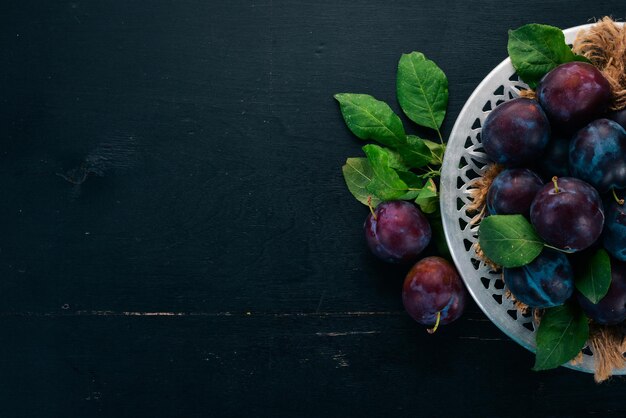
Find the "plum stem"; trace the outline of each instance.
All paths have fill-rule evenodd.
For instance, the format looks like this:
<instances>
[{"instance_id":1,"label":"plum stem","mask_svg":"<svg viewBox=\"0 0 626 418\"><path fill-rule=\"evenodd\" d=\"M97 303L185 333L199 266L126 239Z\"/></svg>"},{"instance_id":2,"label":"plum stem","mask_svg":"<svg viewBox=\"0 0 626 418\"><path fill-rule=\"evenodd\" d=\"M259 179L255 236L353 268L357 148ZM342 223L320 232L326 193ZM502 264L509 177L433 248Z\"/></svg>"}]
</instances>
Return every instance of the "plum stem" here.
<instances>
[{"instance_id":1,"label":"plum stem","mask_svg":"<svg viewBox=\"0 0 626 418\"><path fill-rule=\"evenodd\" d=\"M619 206L624 205L624 199L621 199L618 197L614 188L612 188L612 194L614 198L618 204Z\"/></svg>"},{"instance_id":2,"label":"plum stem","mask_svg":"<svg viewBox=\"0 0 626 418\"><path fill-rule=\"evenodd\" d=\"M437 330L440 323L441 315L441 311L438 311L437 314L435 325L431 328L427 329L428 334L432 334Z\"/></svg>"},{"instance_id":3,"label":"plum stem","mask_svg":"<svg viewBox=\"0 0 626 418\"><path fill-rule=\"evenodd\" d=\"M552 181L554 185L555 193L559 193L560 192L558 186L558 178L557 176L553 176Z\"/></svg>"},{"instance_id":4,"label":"plum stem","mask_svg":"<svg viewBox=\"0 0 626 418\"><path fill-rule=\"evenodd\" d=\"M435 161L437 165L442 165L443 163L443 156L445 153L445 145L442 141L441 143L442 148L443 146L444 151L441 155L441 157L438 153L433 155Z\"/></svg>"},{"instance_id":5,"label":"plum stem","mask_svg":"<svg viewBox=\"0 0 626 418\"><path fill-rule=\"evenodd\" d=\"M367 200L367 204L372 215L375 221L376 219L377 221L377 217L375 213L371 201L372 203L372 199L371 195L369 195Z\"/></svg>"},{"instance_id":6,"label":"plum stem","mask_svg":"<svg viewBox=\"0 0 626 418\"><path fill-rule=\"evenodd\" d=\"M441 170L436 170L429 165L427 165L426 168L421 168L421 170L425 173L421 175L424 178L429 178L442 175L441 174Z\"/></svg>"}]
</instances>

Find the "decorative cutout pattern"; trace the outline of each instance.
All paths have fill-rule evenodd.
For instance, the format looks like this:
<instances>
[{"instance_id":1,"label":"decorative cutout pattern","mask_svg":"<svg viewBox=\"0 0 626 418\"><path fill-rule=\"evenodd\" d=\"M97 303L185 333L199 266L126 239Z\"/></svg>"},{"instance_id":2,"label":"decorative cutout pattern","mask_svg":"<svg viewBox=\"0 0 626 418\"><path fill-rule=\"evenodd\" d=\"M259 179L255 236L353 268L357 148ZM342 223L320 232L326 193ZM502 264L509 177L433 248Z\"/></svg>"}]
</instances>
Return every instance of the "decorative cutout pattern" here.
<instances>
[{"instance_id":1,"label":"decorative cutout pattern","mask_svg":"<svg viewBox=\"0 0 626 418\"><path fill-rule=\"evenodd\" d=\"M499 104L519 96L519 90L528 88L516 75L508 58L494 69L480 84L466 103L457 120L450 136L442 170L441 185L441 207L444 229L453 258L470 292L477 303L494 324L514 340L531 351L535 350L535 328L532 315L518 313L512 301L505 296L506 290L499 271L493 271L482 261L477 258L472 244L477 242L478 225L471 225L472 214L468 214L466 209L470 201L468 190L471 180L481 175L489 161L480 143L480 131L485 119L489 112ZM587 346L584 351L583 362L576 365L566 364L567 368L593 373L593 355ZM564 30L566 41L572 42L578 30L588 25ZM626 374L626 369L614 371L614 374Z\"/></svg>"},{"instance_id":2,"label":"decorative cutout pattern","mask_svg":"<svg viewBox=\"0 0 626 418\"><path fill-rule=\"evenodd\" d=\"M469 130L471 134L466 137L464 145L465 152L460 159L458 175L456 181L460 198L463 202L463 206L458 212L457 227L468 242L477 242L478 225L471 225L470 221L474 214L467 212L465 208L471 203L468 191L472 179L482 175L485 168L490 161L484 152L480 140L481 127L490 111L481 110L475 118ZM529 322L532 330L532 317L526 317L510 314L517 311L510 299L506 298L504 285L502 280L500 271L493 272L483 261L479 260L473 252L473 248L469 248L469 258L470 264L480 278L482 285L504 312L508 312L508 316L513 320L518 322L520 327ZM511 78L517 78L514 72L509 79L492 90L491 96L481 108L493 109L499 104L519 96L519 90L529 88L520 81L510 81Z\"/></svg>"}]
</instances>

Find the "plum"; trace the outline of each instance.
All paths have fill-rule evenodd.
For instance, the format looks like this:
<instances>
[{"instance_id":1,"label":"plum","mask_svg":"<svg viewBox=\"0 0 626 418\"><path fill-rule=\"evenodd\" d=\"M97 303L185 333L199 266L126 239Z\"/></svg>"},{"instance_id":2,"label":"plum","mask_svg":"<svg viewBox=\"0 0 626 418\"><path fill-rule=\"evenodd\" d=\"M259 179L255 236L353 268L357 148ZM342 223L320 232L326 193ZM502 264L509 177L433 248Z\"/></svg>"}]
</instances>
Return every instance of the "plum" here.
<instances>
[{"instance_id":1,"label":"plum","mask_svg":"<svg viewBox=\"0 0 626 418\"><path fill-rule=\"evenodd\" d=\"M404 306L408 314L418 323L429 326L445 325L459 318L463 312L466 301L466 292L465 287L456 270L449 262L440 257L432 256L423 259L416 263L408 273L403 283L402 298Z\"/></svg>"},{"instance_id":2,"label":"plum","mask_svg":"<svg viewBox=\"0 0 626 418\"><path fill-rule=\"evenodd\" d=\"M599 324L606 325L614 325L623 322L626 318L626 263L611 258L611 283L607 293L597 304L594 304L588 299L580 293L577 293L577 298L581 307L587 316Z\"/></svg>"},{"instance_id":3,"label":"plum","mask_svg":"<svg viewBox=\"0 0 626 418\"><path fill-rule=\"evenodd\" d=\"M605 203L605 225L603 235L603 243L606 250L615 258L622 261L626 261L626 212L624 204L620 204L614 199L609 199L609 201Z\"/></svg>"},{"instance_id":4,"label":"plum","mask_svg":"<svg viewBox=\"0 0 626 418\"><path fill-rule=\"evenodd\" d=\"M430 225L424 214L412 203L404 201L387 201L379 204L372 213L368 214L364 226L366 241L372 253L382 260L393 263L412 262L426 247L430 241L432 233Z\"/></svg>"},{"instance_id":5,"label":"plum","mask_svg":"<svg viewBox=\"0 0 626 418\"><path fill-rule=\"evenodd\" d=\"M546 308L561 305L572 295L574 288L573 270L566 255L557 251L546 249L530 263L520 268L507 268L503 269L504 282L517 300L535 308Z\"/></svg>"},{"instance_id":6,"label":"plum","mask_svg":"<svg viewBox=\"0 0 626 418\"><path fill-rule=\"evenodd\" d=\"M565 132L572 132L600 116L607 110L612 96L610 84L598 69L589 63L581 62L569 62L558 66L546 74L539 83L537 89L537 97L551 122L553 127Z\"/></svg>"},{"instance_id":7,"label":"plum","mask_svg":"<svg viewBox=\"0 0 626 418\"><path fill-rule=\"evenodd\" d=\"M591 184L601 193L607 192L612 188L626 188L626 131L618 123L608 119L597 119L578 131L571 141L569 151L569 166L573 176L581 179Z\"/></svg>"},{"instance_id":8,"label":"plum","mask_svg":"<svg viewBox=\"0 0 626 418\"><path fill-rule=\"evenodd\" d=\"M544 112L535 100L523 98L518 98L499 104L487 117L482 128L481 137L482 144L487 155L495 162L508 166L518 166L530 163L539 158L547 145L550 135L550 124Z\"/></svg>"},{"instance_id":9,"label":"plum","mask_svg":"<svg viewBox=\"0 0 626 418\"><path fill-rule=\"evenodd\" d=\"M598 192L589 184L579 179L568 177L560 178L554 177L552 182L545 185L536 195L531 205L530 214L531 221L537 232L548 244L565 251L574 252L582 250L592 245L598 238L602 232L604 221L604 214L603 205Z\"/></svg>"},{"instance_id":10,"label":"plum","mask_svg":"<svg viewBox=\"0 0 626 418\"><path fill-rule=\"evenodd\" d=\"M487 208L490 214L521 214L529 216L530 206L538 190L542 188L543 183L540 177L532 171L528 169L515 168L505 170L498 174L490 186L487 196Z\"/></svg>"}]
</instances>

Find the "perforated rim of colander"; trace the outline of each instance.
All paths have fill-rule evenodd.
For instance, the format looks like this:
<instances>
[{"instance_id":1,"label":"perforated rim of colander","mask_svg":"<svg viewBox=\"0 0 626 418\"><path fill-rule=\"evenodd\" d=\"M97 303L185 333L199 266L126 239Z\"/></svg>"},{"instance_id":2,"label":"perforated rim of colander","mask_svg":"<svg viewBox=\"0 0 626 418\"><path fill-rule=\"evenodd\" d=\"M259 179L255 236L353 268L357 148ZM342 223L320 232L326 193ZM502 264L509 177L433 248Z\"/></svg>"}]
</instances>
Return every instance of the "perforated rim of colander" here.
<instances>
[{"instance_id":1,"label":"perforated rim of colander","mask_svg":"<svg viewBox=\"0 0 626 418\"><path fill-rule=\"evenodd\" d=\"M469 201L468 186L471 179L480 175L489 160L481 149L480 138L480 127L489 111L502 101L506 101L518 96L520 89L528 86L519 80L508 57L492 70L482 81L467 100L456 121L449 138L442 168L441 183L441 199L440 203L445 236L453 259L470 293L477 304L489 319L508 336L522 346L531 351L535 351L535 329L531 315L524 316L519 313L513 304L505 295L505 287L500 274L492 272L486 264L478 259L471 245L477 241L477 226L470 224L471 216L465 211ZM594 359L590 351L586 350L582 362L575 365L568 363L563 366L576 370L593 373L594 368ZM566 42L571 44L579 30L590 27L592 23L563 30ZM620 375L626 374L626 368L614 370L613 374Z\"/></svg>"}]
</instances>

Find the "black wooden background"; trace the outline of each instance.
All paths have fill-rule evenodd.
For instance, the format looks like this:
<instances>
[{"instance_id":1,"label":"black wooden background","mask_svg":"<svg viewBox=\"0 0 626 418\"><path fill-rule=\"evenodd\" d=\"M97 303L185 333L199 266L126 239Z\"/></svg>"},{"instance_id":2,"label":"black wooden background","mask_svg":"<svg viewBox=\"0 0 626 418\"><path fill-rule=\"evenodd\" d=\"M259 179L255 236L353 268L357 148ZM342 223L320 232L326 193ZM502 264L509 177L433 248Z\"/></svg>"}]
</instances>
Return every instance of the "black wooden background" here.
<instances>
[{"instance_id":1,"label":"black wooden background","mask_svg":"<svg viewBox=\"0 0 626 418\"><path fill-rule=\"evenodd\" d=\"M530 372L533 356L504 336L472 302L463 318L432 336L403 313L399 290L406 268L390 267L375 260L364 247L362 224L368 210L350 197L339 169L347 157L361 155L361 143L346 130L332 95L337 92L362 92L390 102L395 109L395 69L401 53L419 49L440 65L450 80L450 104L443 132L448 135L461 107L482 78L506 56L507 30L532 21L570 27L607 14L626 18L624 1L532 0L523 2L481 1L195 0L3 1L0 8L0 417L66 417L409 416L414 417L625 416L626 380L618 378L599 386L587 375L562 369L541 373Z\"/></svg>"}]
</instances>

